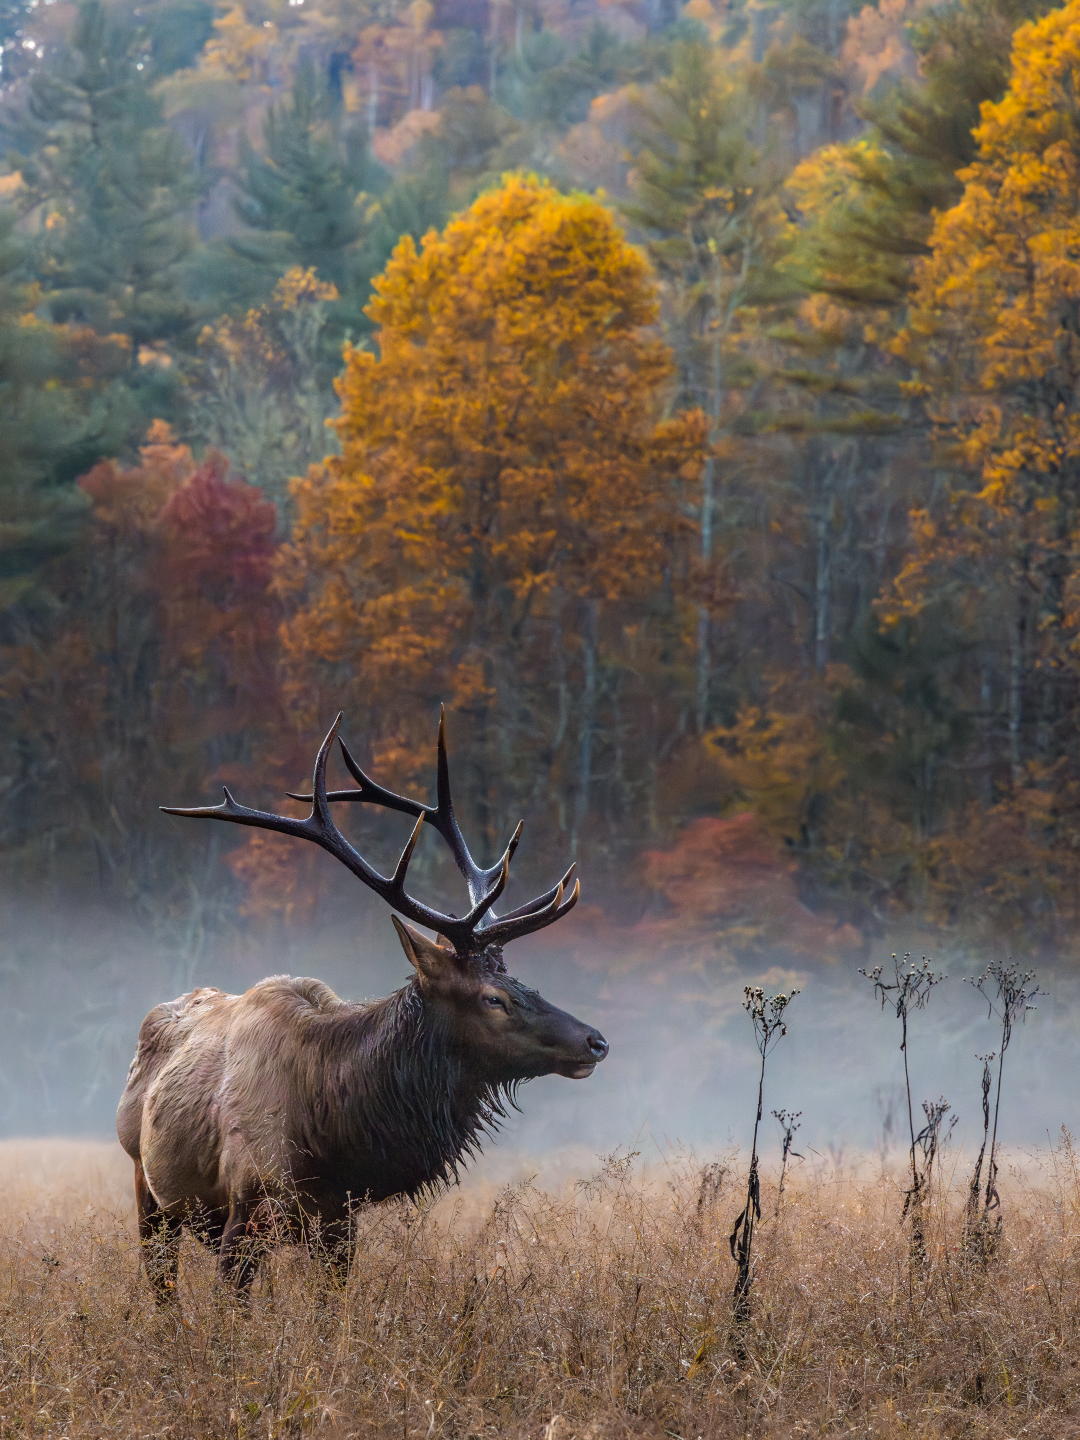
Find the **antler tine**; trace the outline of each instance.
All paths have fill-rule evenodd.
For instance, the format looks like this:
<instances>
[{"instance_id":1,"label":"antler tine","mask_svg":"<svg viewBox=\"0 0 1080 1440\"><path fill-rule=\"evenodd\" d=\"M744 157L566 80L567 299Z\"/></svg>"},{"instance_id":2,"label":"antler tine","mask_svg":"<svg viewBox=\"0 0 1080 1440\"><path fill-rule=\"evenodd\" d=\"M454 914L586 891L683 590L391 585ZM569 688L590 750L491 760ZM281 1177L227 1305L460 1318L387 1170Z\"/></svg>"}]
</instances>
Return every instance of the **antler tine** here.
<instances>
[{"instance_id":1,"label":"antler tine","mask_svg":"<svg viewBox=\"0 0 1080 1440\"><path fill-rule=\"evenodd\" d=\"M466 880L471 904L482 907L477 913L483 916L494 901L486 898L499 877L503 866L503 858L489 869L484 869L473 860L456 819L451 794L446 739L445 705L440 707L440 719L437 753L437 804L432 806L401 796L384 788L364 773L342 740L338 740L343 759L358 788L354 790L339 790L328 792L327 801L370 803L413 816L424 815L449 847L458 868ZM521 836L520 823L508 847L508 854L511 859ZM291 797L310 804L312 796L287 792Z\"/></svg>"},{"instance_id":2,"label":"antler tine","mask_svg":"<svg viewBox=\"0 0 1080 1440\"><path fill-rule=\"evenodd\" d=\"M424 815L430 818L435 815L435 808L389 791L367 776L358 764L343 740L339 738L339 746L346 766L359 788L355 790L337 790L326 793L329 802L351 801L374 804L412 816ZM311 803L312 795L286 792L289 797L306 803Z\"/></svg>"},{"instance_id":3,"label":"antler tine","mask_svg":"<svg viewBox=\"0 0 1080 1440\"><path fill-rule=\"evenodd\" d=\"M473 860L456 819L451 794L446 739L446 724L445 705L441 705L437 750L437 803L431 820L449 847L459 870L465 878L474 907L480 904L487 891L513 853L521 832L520 824L503 858L494 866L489 869L482 868ZM492 900L481 913L485 914Z\"/></svg>"},{"instance_id":4,"label":"antler tine","mask_svg":"<svg viewBox=\"0 0 1080 1440\"><path fill-rule=\"evenodd\" d=\"M498 864L484 870L472 858L456 820L450 789L443 707L439 727L437 804L433 807L390 792L365 775L338 735L343 716L339 713L317 754L310 796L290 793L291 797L311 804L311 813L303 819L254 810L238 803L226 786L224 802L218 806L190 808L160 807L164 812L184 817L216 819L270 830L310 841L325 849L406 918L445 935L462 956L478 946L499 945L546 927L568 912L577 901L581 887L576 880L568 899L563 898L575 867L571 867L556 887L499 919L490 912L508 884L510 862L522 837L523 821L518 824ZM329 804L337 800L366 801L416 817L416 823L391 877L382 876L359 854L332 821ZM446 916L408 895L404 888L408 867L425 821L435 827L448 845L469 889L471 908L464 917ZM354 791L326 791L326 763L335 739L339 740L345 763L359 788Z\"/></svg>"},{"instance_id":5,"label":"antler tine","mask_svg":"<svg viewBox=\"0 0 1080 1440\"><path fill-rule=\"evenodd\" d=\"M317 753L313 774L313 792L311 820L317 822L321 832L343 839L331 818L326 794L326 768L329 752L334 740L337 736L344 715L340 710L333 724Z\"/></svg>"},{"instance_id":6,"label":"antler tine","mask_svg":"<svg viewBox=\"0 0 1080 1440\"><path fill-rule=\"evenodd\" d=\"M576 879L568 900L563 901L564 883L559 883L549 904L538 910L493 922L483 933L489 943L504 945L515 939L547 927L569 912L577 902L580 892L580 881Z\"/></svg>"},{"instance_id":7,"label":"antler tine","mask_svg":"<svg viewBox=\"0 0 1080 1440\"><path fill-rule=\"evenodd\" d=\"M576 868L576 862L570 865L568 870L558 883L548 891L503 916L498 918L501 923L532 915L550 905L560 887L565 890L571 879Z\"/></svg>"},{"instance_id":8,"label":"antler tine","mask_svg":"<svg viewBox=\"0 0 1080 1440\"><path fill-rule=\"evenodd\" d=\"M227 786L223 786L225 801L218 806L196 807L158 807L162 812L183 817L217 819L271 830L308 839L316 839L311 826L320 807L323 813L318 817L322 827L329 826L337 833L326 808L325 773L326 759L343 717L343 712L339 712L317 755L313 780L313 794L303 798L313 805L312 814L304 819L277 815L243 806L236 801ZM320 776L322 780L322 807L315 806Z\"/></svg>"},{"instance_id":9,"label":"antler tine","mask_svg":"<svg viewBox=\"0 0 1080 1440\"><path fill-rule=\"evenodd\" d=\"M488 932L492 923L497 923L493 913L491 919L486 925L484 919L497 899L501 896L508 881L510 862L519 842L524 822L520 821L503 855L497 865L492 870L479 872L481 877L496 875L494 886L477 900L466 919L476 926L476 934L483 936L486 945ZM474 889L470 884L470 897Z\"/></svg>"},{"instance_id":10,"label":"antler tine","mask_svg":"<svg viewBox=\"0 0 1080 1440\"><path fill-rule=\"evenodd\" d=\"M403 888L406 873L425 818L422 814L417 820L409 839L400 857L390 883L396 888L400 888L402 895L405 893Z\"/></svg>"},{"instance_id":11,"label":"antler tine","mask_svg":"<svg viewBox=\"0 0 1080 1440\"><path fill-rule=\"evenodd\" d=\"M358 799L409 815L431 817L435 811L433 807L397 794L380 785L365 773L357 763L343 740L339 738L339 747L348 770L360 788L358 793L347 791L335 792L335 797L346 799Z\"/></svg>"},{"instance_id":12,"label":"antler tine","mask_svg":"<svg viewBox=\"0 0 1080 1440\"><path fill-rule=\"evenodd\" d=\"M188 808L160 807L164 812L184 817L222 820L270 830L311 841L331 853L370 888L406 918L447 936L460 952L468 948L477 921L444 915L410 896L404 891L404 878L426 814L421 814L392 877L383 877L368 864L337 828L330 815L325 776L328 755L343 718L340 712L319 750L314 769L311 800L312 812L304 819L255 810L237 803L228 788L224 786L225 802L218 806Z\"/></svg>"}]
</instances>

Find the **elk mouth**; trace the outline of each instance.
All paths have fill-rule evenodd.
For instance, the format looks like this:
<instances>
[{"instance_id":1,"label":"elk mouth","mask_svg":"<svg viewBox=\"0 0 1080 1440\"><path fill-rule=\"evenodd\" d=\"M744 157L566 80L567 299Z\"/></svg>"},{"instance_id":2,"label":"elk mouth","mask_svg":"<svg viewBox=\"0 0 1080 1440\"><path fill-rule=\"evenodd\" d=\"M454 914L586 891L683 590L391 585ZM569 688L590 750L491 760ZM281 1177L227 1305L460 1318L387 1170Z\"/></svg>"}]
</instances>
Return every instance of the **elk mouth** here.
<instances>
[{"instance_id":1,"label":"elk mouth","mask_svg":"<svg viewBox=\"0 0 1080 1440\"><path fill-rule=\"evenodd\" d=\"M597 1064L605 1058L609 1050L608 1042L595 1030L588 1035L587 1044L588 1057L570 1061L564 1066L559 1068L559 1073L566 1078L577 1079L587 1078L593 1073Z\"/></svg>"}]
</instances>

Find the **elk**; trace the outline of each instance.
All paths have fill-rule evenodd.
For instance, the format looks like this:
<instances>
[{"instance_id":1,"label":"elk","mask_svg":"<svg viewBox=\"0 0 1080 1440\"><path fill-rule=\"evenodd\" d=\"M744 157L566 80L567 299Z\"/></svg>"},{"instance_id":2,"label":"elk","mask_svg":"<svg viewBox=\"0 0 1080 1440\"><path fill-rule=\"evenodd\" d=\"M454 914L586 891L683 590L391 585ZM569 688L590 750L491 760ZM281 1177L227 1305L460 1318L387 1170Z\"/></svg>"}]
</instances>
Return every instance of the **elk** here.
<instances>
[{"instance_id":1,"label":"elk","mask_svg":"<svg viewBox=\"0 0 1080 1440\"><path fill-rule=\"evenodd\" d=\"M144 1020L117 1116L118 1136L134 1164L139 1228L148 1278L162 1300L175 1288L182 1226L218 1250L218 1274L242 1292L250 1286L264 1250L276 1239L304 1242L317 1233L331 1264L345 1275L351 1258L350 1213L352 1205L436 1191L458 1180L458 1164L479 1153L483 1138L496 1130L522 1081L549 1074L585 1079L609 1051L600 1032L555 1007L507 973L502 950L508 942L551 925L573 908L581 889L570 868L554 888L499 918L493 910L506 885L523 825L519 824L498 864L486 870L473 861L456 819L450 792L444 713L439 727L436 804L432 807L390 792L365 775L340 739L341 755L358 788L326 792L326 765L343 717L339 715L317 754L311 795L289 795L312 806L303 820L239 805L226 786L219 806L182 809L161 806L165 813L257 827L308 840L328 851L393 908L396 932L414 973L408 985L372 1004L343 1001L318 979L270 976L239 996L205 987L155 1007ZM384 877L367 863L331 820L330 804L354 801L415 817L416 823L392 876ZM468 887L470 907L463 917L440 913L405 892L407 866L425 823L444 839ZM433 940L397 916L435 932Z\"/></svg>"}]
</instances>

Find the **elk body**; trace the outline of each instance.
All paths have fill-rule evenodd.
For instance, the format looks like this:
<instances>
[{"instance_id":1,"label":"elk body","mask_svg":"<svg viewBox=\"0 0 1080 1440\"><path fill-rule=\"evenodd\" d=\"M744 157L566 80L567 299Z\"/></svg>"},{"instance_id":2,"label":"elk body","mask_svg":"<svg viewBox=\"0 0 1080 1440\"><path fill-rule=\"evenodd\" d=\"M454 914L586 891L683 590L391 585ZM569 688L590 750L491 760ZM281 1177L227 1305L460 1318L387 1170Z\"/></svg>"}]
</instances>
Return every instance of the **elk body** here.
<instances>
[{"instance_id":1,"label":"elk body","mask_svg":"<svg viewBox=\"0 0 1080 1440\"><path fill-rule=\"evenodd\" d=\"M499 863L486 871L473 862L453 813L443 723L439 731L437 804L431 807L388 792L367 777L339 741L357 790L326 792L326 762L340 724L340 714L317 755L312 794L310 816L297 820L239 806L226 788L223 805L166 813L231 821L308 839L328 850L404 917L436 932L436 940L392 917L414 975L409 984L385 1000L367 1004L342 1001L320 980L272 976L238 997L206 987L154 1008L143 1023L116 1121L120 1141L134 1162L137 1208L148 1276L163 1296L174 1283L182 1225L218 1249L220 1273L243 1289L253 1280L261 1252L272 1239L304 1240L316 1229L336 1264L348 1269L351 1206L440 1187L456 1179L457 1167L496 1128L521 1081L548 1074L584 1079L609 1050L598 1031L553 1006L507 973L502 952L505 943L555 922L575 904L580 888L568 872L554 889L498 919L492 910L506 884L521 825ZM417 817L416 826L391 878L374 871L333 824L329 806L338 801L369 803ZM446 841L469 887L470 909L463 918L440 914L408 895L403 884L422 824L431 824Z\"/></svg>"}]
</instances>

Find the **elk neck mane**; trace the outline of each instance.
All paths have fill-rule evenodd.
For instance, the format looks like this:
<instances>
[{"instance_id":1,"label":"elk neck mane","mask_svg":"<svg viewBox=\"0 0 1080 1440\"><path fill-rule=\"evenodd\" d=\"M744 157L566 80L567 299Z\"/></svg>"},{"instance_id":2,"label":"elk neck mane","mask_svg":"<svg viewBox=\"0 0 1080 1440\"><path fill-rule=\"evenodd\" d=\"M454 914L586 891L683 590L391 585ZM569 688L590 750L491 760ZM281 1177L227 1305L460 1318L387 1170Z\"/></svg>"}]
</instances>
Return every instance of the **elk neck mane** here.
<instances>
[{"instance_id":1,"label":"elk neck mane","mask_svg":"<svg viewBox=\"0 0 1080 1440\"><path fill-rule=\"evenodd\" d=\"M344 1004L330 1017L311 1055L312 1068L309 1072L320 1132L335 1148L364 1150L392 1160L406 1143L421 1176L409 1193L443 1189L458 1181L458 1164L479 1154L485 1137L494 1133L516 1103L517 1082L497 1082L471 1071L465 1057L454 1045L449 1029L438 1021L415 980L387 998L365 1004Z\"/></svg>"}]
</instances>

